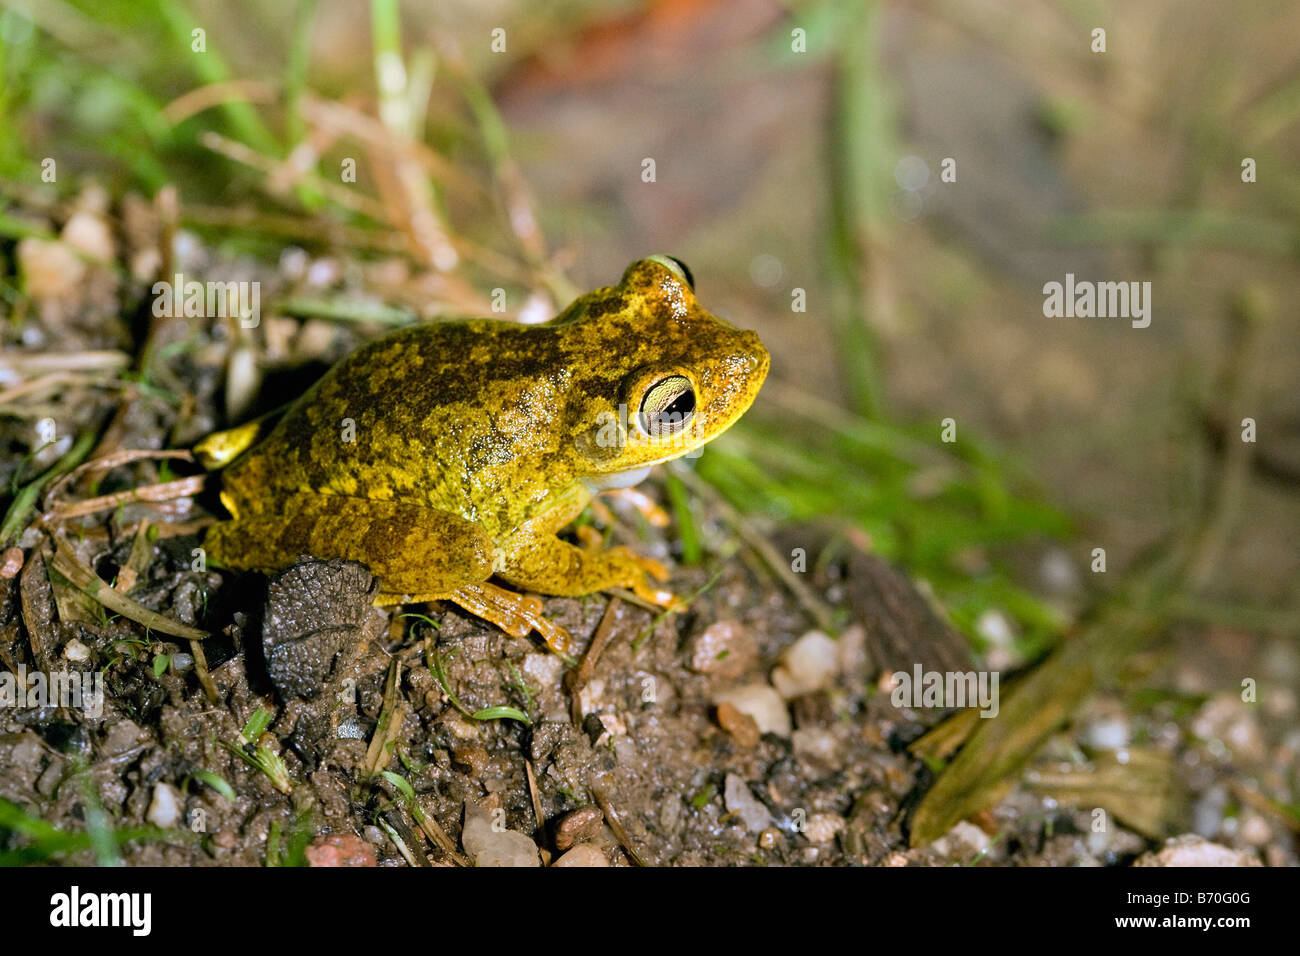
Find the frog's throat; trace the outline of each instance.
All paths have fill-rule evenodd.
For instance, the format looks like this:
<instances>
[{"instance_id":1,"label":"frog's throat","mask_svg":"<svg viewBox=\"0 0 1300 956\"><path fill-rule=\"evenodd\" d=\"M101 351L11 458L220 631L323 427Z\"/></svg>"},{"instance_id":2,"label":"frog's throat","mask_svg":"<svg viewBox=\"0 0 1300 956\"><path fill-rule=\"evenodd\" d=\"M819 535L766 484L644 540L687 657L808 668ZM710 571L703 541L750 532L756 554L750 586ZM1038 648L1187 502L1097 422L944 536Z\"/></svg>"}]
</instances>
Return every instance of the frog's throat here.
<instances>
[{"instance_id":1,"label":"frog's throat","mask_svg":"<svg viewBox=\"0 0 1300 956\"><path fill-rule=\"evenodd\" d=\"M590 492L594 494L603 491L631 487L643 481L648 475L652 465L648 464L639 467L619 472L583 479L583 483Z\"/></svg>"}]
</instances>

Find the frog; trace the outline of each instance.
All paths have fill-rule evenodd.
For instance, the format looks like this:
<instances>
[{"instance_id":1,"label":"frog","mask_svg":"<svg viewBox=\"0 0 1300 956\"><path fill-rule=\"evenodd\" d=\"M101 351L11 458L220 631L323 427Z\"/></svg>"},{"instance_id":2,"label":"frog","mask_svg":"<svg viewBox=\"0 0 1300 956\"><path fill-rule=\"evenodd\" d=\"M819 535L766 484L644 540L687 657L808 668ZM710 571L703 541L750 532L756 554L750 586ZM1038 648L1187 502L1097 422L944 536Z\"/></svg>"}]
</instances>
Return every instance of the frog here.
<instances>
[{"instance_id":1,"label":"frog","mask_svg":"<svg viewBox=\"0 0 1300 956\"><path fill-rule=\"evenodd\" d=\"M658 608L674 607L666 566L625 546L604 548L589 535L575 545L559 535L598 495L639 484L654 466L694 452L729 429L751 406L767 375L771 358L755 332L734 326L698 304L692 272L679 258L655 254L629 264L619 283L583 294L548 321L532 325L492 318L449 319L404 327L364 344L337 363L268 427L258 421L211 436L194 449L202 462L221 471L220 501L231 516L210 526L203 543L210 562L230 569L274 574L305 557L359 561L378 579L377 605L448 601L522 638L535 630L552 650L564 653L570 645L568 632L542 615L541 595L581 596L619 588Z\"/></svg>"}]
</instances>

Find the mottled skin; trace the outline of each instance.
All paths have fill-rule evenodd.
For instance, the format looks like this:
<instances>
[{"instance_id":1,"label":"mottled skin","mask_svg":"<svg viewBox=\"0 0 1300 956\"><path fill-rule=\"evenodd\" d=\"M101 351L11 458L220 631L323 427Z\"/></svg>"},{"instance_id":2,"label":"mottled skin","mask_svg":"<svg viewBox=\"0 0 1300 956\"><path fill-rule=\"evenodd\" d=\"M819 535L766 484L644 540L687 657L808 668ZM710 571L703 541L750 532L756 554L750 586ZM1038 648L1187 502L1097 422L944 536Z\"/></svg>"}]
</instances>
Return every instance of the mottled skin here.
<instances>
[{"instance_id":1,"label":"mottled skin","mask_svg":"<svg viewBox=\"0 0 1300 956\"><path fill-rule=\"evenodd\" d=\"M302 554L361 561L379 577L382 604L444 598L503 624L535 626L557 645L563 633L539 623L536 606L516 603L518 596L485 584L493 574L519 587L547 594L580 595L620 585L662 604L672 598L645 582L661 569L624 548L590 550L561 541L555 534L576 517L599 490L640 481L642 468L686 453L722 433L749 407L767 374L769 355L753 332L736 329L698 306L685 271L673 260L656 256L630 265L619 285L591 291L547 324L530 326L494 320L453 321L402 329L365 345L343 360L293 405L268 436L225 470L222 497L234 519L214 526L206 542L210 556L227 567L271 571L292 565ZM693 408L679 433L647 434L637 417L647 390L658 382L657 396L693 389Z\"/></svg>"}]
</instances>

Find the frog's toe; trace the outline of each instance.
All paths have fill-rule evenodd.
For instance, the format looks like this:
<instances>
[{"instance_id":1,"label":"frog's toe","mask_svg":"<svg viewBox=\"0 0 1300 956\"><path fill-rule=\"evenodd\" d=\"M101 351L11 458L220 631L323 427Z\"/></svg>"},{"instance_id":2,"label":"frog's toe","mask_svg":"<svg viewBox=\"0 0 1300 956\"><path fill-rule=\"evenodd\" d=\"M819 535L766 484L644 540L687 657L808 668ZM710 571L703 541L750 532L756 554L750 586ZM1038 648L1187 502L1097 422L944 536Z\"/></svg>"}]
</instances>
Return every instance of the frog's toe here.
<instances>
[{"instance_id":1,"label":"frog's toe","mask_svg":"<svg viewBox=\"0 0 1300 956\"><path fill-rule=\"evenodd\" d=\"M575 534L579 541L581 547L588 552L598 552L604 544L604 537L597 529L590 525L583 525L574 529Z\"/></svg>"},{"instance_id":2,"label":"frog's toe","mask_svg":"<svg viewBox=\"0 0 1300 956\"><path fill-rule=\"evenodd\" d=\"M678 598L670 591L650 585L644 579L635 583L632 587L632 591L643 600L662 608L671 609L678 605Z\"/></svg>"},{"instance_id":3,"label":"frog's toe","mask_svg":"<svg viewBox=\"0 0 1300 956\"><path fill-rule=\"evenodd\" d=\"M607 497L620 499L635 508L650 525L657 528L666 528L671 522L669 514L656 502L648 495L636 487L610 489L601 493Z\"/></svg>"},{"instance_id":4,"label":"frog's toe","mask_svg":"<svg viewBox=\"0 0 1300 956\"><path fill-rule=\"evenodd\" d=\"M542 613L544 605L540 598L516 593L486 582L461 586L446 598L476 615L495 624L511 636L524 637L533 631L537 632L555 653L566 653L570 645L570 636L566 630L548 619Z\"/></svg>"},{"instance_id":5,"label":"frog's toe","mask_svg":"<svg viewBox=\"0 0 1300 956\"><path fill-rule=\"evenodd\" d=\"M670 576L669 568L663 563L651 558L643 556L637 556L637 564L648 574L656 580L660 582L666 582Z\"/></svg>"},{"instance_id":6,"label":"frog's toe","mask_svg":"<svg viewBox=\"0 0 1300 956\"><path fill-rule=\"evenodd\" d=\"M677 603L676 597L668 590L654 586L652 581L665 582L670 578L669 570L665 564L654 559L639 554L628 548L620 547L609 552L611 559L617 561L626 571L625 585L629 588L641 599L660 607L671 608Z\"/></svg>"}]
</instances>

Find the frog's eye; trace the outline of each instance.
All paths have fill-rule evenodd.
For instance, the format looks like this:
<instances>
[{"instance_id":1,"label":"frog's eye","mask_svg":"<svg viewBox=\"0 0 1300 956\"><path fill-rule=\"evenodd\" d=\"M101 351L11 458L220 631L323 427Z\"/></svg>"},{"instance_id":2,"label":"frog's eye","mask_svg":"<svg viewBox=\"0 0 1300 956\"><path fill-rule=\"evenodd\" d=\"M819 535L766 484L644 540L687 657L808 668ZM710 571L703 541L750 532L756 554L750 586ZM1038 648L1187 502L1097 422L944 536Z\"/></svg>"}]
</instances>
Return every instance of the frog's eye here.
<instances>
[{"instance_id":1,"label":"frog's eye","mask_svg":"<svg viewBox=\"0 0 1300 956\"><path fill-rule=\"evenodd\" d=\"M687 378L680 375L670 375L651 385L641 402L638 414L638 423L645 434L652 436L674 435L680 433L694 414L696 403L695 391Z\"/></svg>"},{"instance_id":2,"label":"frog's eye","mask_svg":"<svg viewBox=\"0 0 1300 956\"><path fill-rule=\"evenodd\" d=\"M669 270L678 280L682 282L693 292L695 288L693 274L687 265L681 260L671 256L657 254L647 257L652 261L656 262Z\"/></svg>"}]
</instances>

